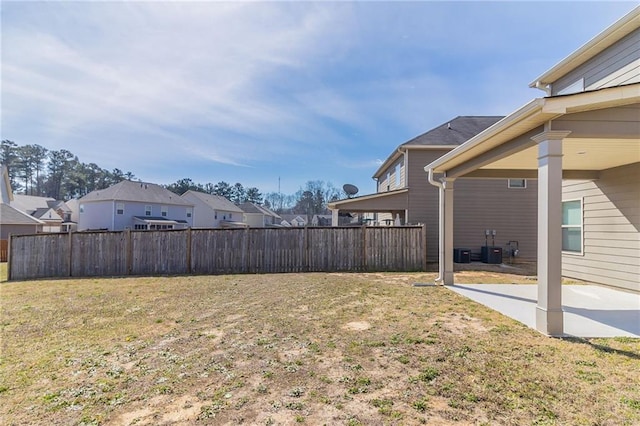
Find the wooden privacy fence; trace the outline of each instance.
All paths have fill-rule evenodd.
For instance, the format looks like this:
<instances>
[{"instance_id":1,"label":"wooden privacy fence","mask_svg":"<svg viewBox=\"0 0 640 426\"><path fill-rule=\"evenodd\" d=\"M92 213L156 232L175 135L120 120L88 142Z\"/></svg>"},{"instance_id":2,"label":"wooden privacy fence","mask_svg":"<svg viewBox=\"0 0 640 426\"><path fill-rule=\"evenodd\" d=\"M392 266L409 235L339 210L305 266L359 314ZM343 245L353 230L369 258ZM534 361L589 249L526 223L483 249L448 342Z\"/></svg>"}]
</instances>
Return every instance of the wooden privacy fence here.
<instances>
[{"instance_id":1,"label":"wooden privacy fence","mask_svg":"<svg viewBox=\"0 0 640 426\"><path fill-rule=\"evenodd\" d=\"M396 227L266 228L232 229L196 229L161 231L81 232L62 234L15 235L10 237L8 270L9 280L18 280L48 277L69 277L144 275L204 274L366 271L426 271L426 231L424 226Z\"/></svg>"},{"instance_id":2,"label":"wooden privacy fence","mask_svg":"<svg viewBox=\"0 0 640 426\"><path fill-rule=\"evenodd\" d=\"M7 262L8 258L8 240L0 240L0 262Z\"/></svg>"}]
</instances>

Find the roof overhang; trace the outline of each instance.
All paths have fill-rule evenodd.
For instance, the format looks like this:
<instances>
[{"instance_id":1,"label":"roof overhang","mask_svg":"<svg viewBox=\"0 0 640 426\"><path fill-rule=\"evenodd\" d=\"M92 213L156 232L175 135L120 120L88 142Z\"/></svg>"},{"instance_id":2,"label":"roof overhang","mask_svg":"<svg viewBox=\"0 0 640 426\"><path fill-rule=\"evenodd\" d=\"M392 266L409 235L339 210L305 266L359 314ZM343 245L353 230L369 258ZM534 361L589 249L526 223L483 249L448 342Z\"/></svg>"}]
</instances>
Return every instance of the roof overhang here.
<instances>
[{"instance_id":1,"label":"roof overhang","mask_svg":"<svg viewBox=\"0 0 640 426\"><path fill-rule=\"evenodd\" d=\"M408 188L403 189L397 190L367 195L349 199L340 200L328 203L328 208L332 210L343 210L351 212L365 212L369 213L378 212L388 212L408 209Z\"/></svg>"},{"instance_id":2,"label":"roof overhang","mask_svg":"<svg viewBox=\"0 0 640 426\"><path fill-rule=\"evenodd\" d=\"M640 25L640 5L620 19L605 30L590 40L577 50L530 83L529 87L543 87L556 81L577 67L603 51L625 36L636 30Z\"/></svg>"},{"instance_id":3,"label":"roof overhang","mask_svg":"<svg viewBox=\"0 0 640 426\"><path fill-rule=\"evenodd\" d=\"M478 169L521 170L531 170L537 168L537 153L535 142L530 138L546 130L575 130L569 135L564 144L565 150L564 168L571 171L576 163L580 169L591 170L600 170L639 161L640 125L637 117L640 112L640 84L635 84L603 89L595 91L547 98L535 99L455 149L434 161L425 167L425 171L431 170L435 173L444 173L448 177L480 177L470 174ZM600 134L598 126L588 127L588 119L584 123L572 122L567 117L620 107L628 107L631 117L626 123L616 123L616 130L620 134ZM571 151L578 156L586 141L607 155L593 156L587 168L584 158L577 157L572 163L567 155Z\"/></svg>"}]
</instances>

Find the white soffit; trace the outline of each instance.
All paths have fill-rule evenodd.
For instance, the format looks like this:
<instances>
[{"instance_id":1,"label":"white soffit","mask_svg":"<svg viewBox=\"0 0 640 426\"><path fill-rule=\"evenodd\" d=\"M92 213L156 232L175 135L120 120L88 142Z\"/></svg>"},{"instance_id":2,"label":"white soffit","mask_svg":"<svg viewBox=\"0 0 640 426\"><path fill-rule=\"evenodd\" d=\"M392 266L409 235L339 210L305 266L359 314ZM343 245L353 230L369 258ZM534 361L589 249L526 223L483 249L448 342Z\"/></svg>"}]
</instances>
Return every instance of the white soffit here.
<instances>
[{"instance_id":1,"label":"white soffit","mask_svg":"<svg viewBox=\"0 0 640 426\"><path fill-rule=\"evenodd\" d=\"M574 139L568 138L563 141L563 170L602 170L627 164L640 162L640 138L636 139ZM537 146L534 146L510 156L487 165L481 168L499 170L511 169L522 170L534 170L538 168L537 160L538 154Z\"/></svg>"}]
</instances>

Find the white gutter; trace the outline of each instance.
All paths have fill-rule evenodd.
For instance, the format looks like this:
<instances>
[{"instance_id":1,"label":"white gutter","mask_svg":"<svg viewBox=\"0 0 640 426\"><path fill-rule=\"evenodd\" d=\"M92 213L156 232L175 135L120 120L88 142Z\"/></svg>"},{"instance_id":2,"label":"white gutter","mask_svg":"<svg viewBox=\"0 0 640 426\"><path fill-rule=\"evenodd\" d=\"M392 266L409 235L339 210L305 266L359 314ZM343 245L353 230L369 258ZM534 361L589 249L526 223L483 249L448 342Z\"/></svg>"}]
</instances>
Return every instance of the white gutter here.
<instances>
[{"instance_id":1,"label":"white gutter","mask_svg":"<svg viewBox=\"0 0 640 426\"><path fill-rule=\"evenodd\" d=\"M437 283L442 283L444 279L444 212L444 203L443 196L444 186L442 182L435 181L433 175L433 168L428 168L428 181L430 184L439 188L439 268L439 274L435 281Z\"/></svg>"},{"instance_id":2,"label":"white gutter","mask_svg":"<svg viewBox=\"0 0 640 426\"><path fill-rule=\"evenodd\" d=\"M541 112L546 100L545 98L536 98L531 101L513 113L507 116L494 124L456 148L440 157L424 167L425 173L432 169L435 171L445 171L443 170L437 170L449 161L455 159L460 155L475 148L490 139L519 123L536 114ZM492 147L486 147L487 150Z\"/></svg>"},{"instance_id":3,"label":"white gutter","mask_svg":"<svg viewBox=\"0 0 640 426\"><path fill-rule=\"evenodd\" d=\"M551 84L547 84L540 81L536 81L534 87L537 89L544 91L547 97L551 96L552 92L552 89Z\"/></svg>"},{"instance_id":4,"label":"white gutter","mask_svg":"<svg viewBox=\"0 0 640 426\"><path fill-rule=\"evenodd\" d=\"M597 55L630 33L640 27L640 5L635 8L601 32L543 74L530 83L529 87L541 89L538 85L543 86L558 80L569 72Z\"/></svg>"}]
</instances>

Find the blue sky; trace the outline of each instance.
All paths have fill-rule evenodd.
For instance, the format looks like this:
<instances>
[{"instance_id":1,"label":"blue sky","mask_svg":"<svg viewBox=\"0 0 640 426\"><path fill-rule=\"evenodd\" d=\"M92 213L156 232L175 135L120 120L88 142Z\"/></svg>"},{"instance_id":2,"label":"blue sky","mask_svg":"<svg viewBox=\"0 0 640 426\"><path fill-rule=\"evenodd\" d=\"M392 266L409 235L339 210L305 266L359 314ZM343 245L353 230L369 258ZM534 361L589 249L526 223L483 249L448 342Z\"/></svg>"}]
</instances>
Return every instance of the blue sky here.
<instances>
[{"instance_id":1,"label":"blue sky","mask_svg":"<svg viewBox=\"0 0 640 426\"><path fill-rule=\"evenodd\" d=\"M52 150L68 149L85 162L94 162L104 168L120 168L145 181L167 184L187 176L200 183L224 181L257 187L265 193L277 190L280 176L282 193L293 193L309 180L327 180L340 187L345 183L357 184L361 194L376 192L372 175L398 145L458 115L506 115L543 92L527 87L530 82L636 6L637 2L157 2L2 2L2 138L21 144L38 144Z\"/></svg>"}]
</instances>

